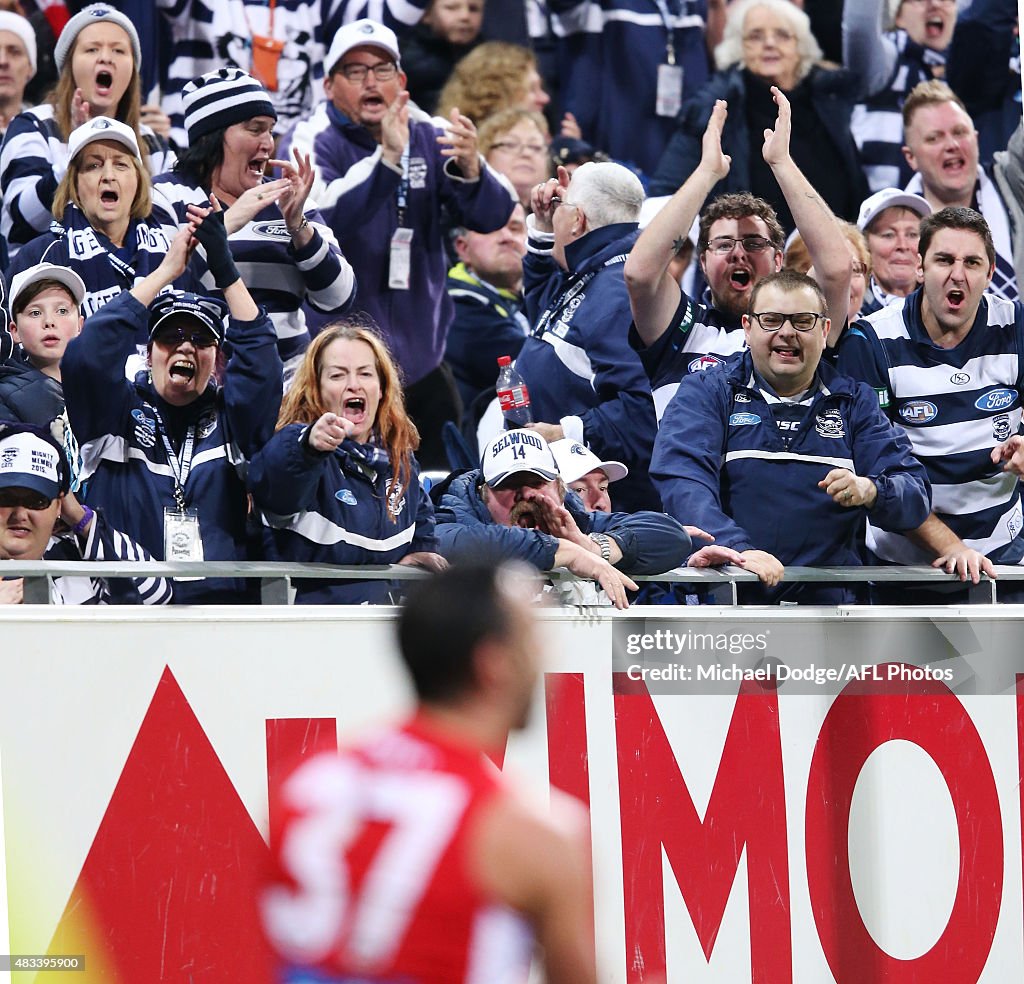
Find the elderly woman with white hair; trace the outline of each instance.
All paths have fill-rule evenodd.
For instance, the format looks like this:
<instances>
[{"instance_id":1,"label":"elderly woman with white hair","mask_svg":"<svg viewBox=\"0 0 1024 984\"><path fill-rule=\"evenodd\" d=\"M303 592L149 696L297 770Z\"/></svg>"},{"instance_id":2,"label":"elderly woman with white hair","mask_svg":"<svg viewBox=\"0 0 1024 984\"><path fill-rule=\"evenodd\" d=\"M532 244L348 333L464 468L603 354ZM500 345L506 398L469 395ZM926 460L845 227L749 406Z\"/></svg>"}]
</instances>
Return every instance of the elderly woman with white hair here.
<instances>
[{"instance_id":1,"label":"elderly woman with white hair","mask_svg":"<svg viewBox=\"0 0 1024 984\"><path fill-rule=\"evenodd\" d=\"M706 85L685 102L678 118L678 127L651 182L651 195L674 194L701 160L701 142L716 101L723 98L728 103L728 116L722 134L722 150L732 158L729 172L712 193L749 191L771 203L787 231L795 225L781 190L759 151L765 130L774 128L777 112L771 88L778 87L791 102L793 125L790 146L793 160L837 216L853 221L867 189L849 126L856 89L852 76L844 70L823 67L820 47L811 32L808 16L788 0L741 0L729 6L723 41L714 49L718 71Z\"/></svg>"}]
</instances>

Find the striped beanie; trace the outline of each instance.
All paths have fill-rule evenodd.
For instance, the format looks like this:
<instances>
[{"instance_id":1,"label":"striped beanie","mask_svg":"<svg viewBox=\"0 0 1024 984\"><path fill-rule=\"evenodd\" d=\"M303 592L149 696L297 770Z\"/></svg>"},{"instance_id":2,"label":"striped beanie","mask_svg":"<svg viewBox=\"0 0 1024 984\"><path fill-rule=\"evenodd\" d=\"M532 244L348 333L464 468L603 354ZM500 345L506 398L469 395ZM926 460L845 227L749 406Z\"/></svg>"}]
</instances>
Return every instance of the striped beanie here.
<instances>
[{"instance_id":1,"label":"striped beanie","mask_svg":"<svg viewBox=\"0 0 1024 984\"><path fill-rule=\"evenodd\" d=\"M277 120L277 112L266 90L255 78L237 68L222 68L206 74L188 83L183 89L184 120L189 143L194 144L197 139L216 130L259 116L267 116Z\"/></svg>"},{"instance_id":2,"label":"striped beanie","mask_svg":"<svg viewBox=\"0 0 1024 984\"><path fill-rule=\"evenodd\" d=\"M63 67L69 56L79 33L92 24L102 22L111 22L123 29L128 36L133 52L135 69L139 69L141 61L141 50L139 37L132 21L123 13L104 3L95 3L84 8L70 19L61 32L54 51L54 59L58 72L62 71Z\"/></svg>"}]
</instances>

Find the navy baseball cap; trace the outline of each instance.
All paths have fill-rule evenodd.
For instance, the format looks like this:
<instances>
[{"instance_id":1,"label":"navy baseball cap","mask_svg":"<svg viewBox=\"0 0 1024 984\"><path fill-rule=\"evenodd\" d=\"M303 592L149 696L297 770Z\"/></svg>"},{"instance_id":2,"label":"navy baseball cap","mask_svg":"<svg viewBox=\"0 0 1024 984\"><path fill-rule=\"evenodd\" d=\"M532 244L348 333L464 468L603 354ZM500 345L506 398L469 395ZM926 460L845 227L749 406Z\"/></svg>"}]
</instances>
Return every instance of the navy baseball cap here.
<instances>
[{"instance_id":1,"label":"navy baseball cap","mask_svg":"<svg viewBox=\"0 0 1024 984\"><path fill-rule=\"evenodd\" d=\"M190 320L210 332L218 344L222 341L224 332L223 320L225 315L225 308L220 302L212 298L181 291L169 291L159 295L149 306L149 336L151 341L162 326L176 324L183 320Z\"/></svg>"}]
</instances>

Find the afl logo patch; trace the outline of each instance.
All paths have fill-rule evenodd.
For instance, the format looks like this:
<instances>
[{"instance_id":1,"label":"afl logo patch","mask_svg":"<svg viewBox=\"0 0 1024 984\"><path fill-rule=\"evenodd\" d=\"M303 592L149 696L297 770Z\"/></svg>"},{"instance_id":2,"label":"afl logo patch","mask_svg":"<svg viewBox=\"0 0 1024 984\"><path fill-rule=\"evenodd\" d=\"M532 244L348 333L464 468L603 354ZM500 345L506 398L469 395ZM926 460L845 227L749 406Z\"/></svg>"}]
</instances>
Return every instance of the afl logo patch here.
<instances>
[{"instance_id":1,"label":"afl logo patch","mask_svg":"<svg viewBox=\"0 0 1024 984\"><path fill-rule=\"evenodd\" d=\"M714 366L724 364L724 360L709 354L700 357L690 362L687 368L689 373L702 372Z\"/></svg>"},{"instance_id":2,"label":"afl logo patch","mask_svg":"<svg viewBox=\"0 0 1024 984\"><path fill-rule=\"evenodd\" d=\"M930 401L922 400L917 400L906 403L899 410L899 415L906 423L917 424L928 423L936 417L938 413L936 405Z\"/></svg>"}]
</instances>

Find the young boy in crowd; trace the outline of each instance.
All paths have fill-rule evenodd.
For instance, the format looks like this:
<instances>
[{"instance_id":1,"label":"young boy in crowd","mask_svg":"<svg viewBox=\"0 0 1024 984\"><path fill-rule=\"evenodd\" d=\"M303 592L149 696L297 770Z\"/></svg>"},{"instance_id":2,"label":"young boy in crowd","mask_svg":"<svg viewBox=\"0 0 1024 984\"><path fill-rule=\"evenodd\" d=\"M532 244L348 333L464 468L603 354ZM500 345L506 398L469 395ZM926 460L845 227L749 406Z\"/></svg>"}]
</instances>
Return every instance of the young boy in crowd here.
<instances>
[{"instance_id":1,"label":"young boy in crowd","mask_svg":"<svg viewBox=\"0 0 1024 984\"><path fill-rule=\"evenodd\" d=\"M64 412L64 400L61 382L60 363L69 341L79 334L83 322L79 308L85 294L85 285L77 273L65 267L42 263L24 270L12 279L9 306L11 317L9 331L11 338L19 347L0 367L0 419L44 426Z\"/></svg>"}]
</instances>

